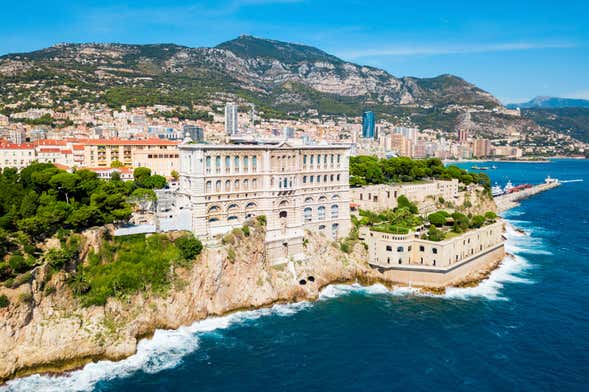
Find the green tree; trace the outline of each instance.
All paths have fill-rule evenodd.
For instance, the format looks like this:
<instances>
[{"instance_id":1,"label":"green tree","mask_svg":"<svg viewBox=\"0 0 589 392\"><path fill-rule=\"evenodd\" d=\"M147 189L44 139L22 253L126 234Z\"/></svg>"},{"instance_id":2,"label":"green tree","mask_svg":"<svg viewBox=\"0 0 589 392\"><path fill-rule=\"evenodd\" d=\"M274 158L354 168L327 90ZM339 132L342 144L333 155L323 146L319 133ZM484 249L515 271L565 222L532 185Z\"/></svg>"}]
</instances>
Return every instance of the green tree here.
<instances>
[{"instance_id":1,"label":"green tree","mask_svg":"<svg viewBox=\"0 0 589 392\"><path fill-rule=\"evenodd\" d=\"M203 247L201 241L196 238L192 235L187 235L177 239L173 244L179 249L181 253L183 258L187 260L191 260L201 253Z\"/></svg>"}]
</instances>

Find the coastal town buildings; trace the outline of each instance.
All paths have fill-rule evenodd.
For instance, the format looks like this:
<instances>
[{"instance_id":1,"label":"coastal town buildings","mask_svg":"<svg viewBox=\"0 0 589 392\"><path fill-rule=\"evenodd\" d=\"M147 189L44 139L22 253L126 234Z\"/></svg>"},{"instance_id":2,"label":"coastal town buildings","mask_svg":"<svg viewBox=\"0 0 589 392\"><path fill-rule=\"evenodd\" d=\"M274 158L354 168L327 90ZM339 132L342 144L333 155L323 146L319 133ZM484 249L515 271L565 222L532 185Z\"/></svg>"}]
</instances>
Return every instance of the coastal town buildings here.
<instances>
[{"instance_id":1,"label":"coastal town buildings","mask_svg":"<svg viewBox=\"0 0 589 392\"><path fill-rule=\"evenodd\" d=\"M191 230L201 238L210 238L242 226L246 220L262 215L266 217L266 232L265 243L269 260L276 263L304 257L303 241L305 230L313 230L335 239L346 236L350 229L348 166L348 147L343 145L293 145L284 142L277 144L250 145L240 144L215 145L199 144L180 144L180 181L178 195L185 200L182 208L192 214Z\"/></svg>"},{"instance_id":2,"label":"coastal town buildings","mask_svg":"<svg viewBox=\"0 0 589 392\"><path fill-rule=\"evenodd\" d=\"M230 136L236 135L238 132L238 106L234 103L226 103L225 110L225 133Z\"/></svg>"}]
</instances>

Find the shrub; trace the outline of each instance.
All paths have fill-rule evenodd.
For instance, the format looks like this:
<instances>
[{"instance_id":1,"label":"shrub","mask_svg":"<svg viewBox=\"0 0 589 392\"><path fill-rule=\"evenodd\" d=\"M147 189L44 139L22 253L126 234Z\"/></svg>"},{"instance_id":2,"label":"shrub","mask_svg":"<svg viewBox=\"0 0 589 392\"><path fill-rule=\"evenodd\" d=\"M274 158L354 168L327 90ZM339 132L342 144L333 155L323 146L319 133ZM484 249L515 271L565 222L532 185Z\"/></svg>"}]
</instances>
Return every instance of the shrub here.
<instances>
[{"instance_id":1,"label":"shrub","mask_svg":"<svg viewBox=\"0 0 589 392\"><path fill-rule=\"evenodd\" d=\"M10 305L10 301L6 295L0 295L0 308L5 308L9 306Z\"/></svg>"},{"instance_id":2,"label":"shrub","mask_svg":"<svg viewBox=\"0 0 589 392\"><path fill-rule=\"evenodd\" d=\"M27 292L23 293L21 293L18 298L19 298L19 301L23 303L28 303L32 302L33 298L32 294Z\"/></svg>"},{"instance_id":3,"label":"shrub","mask_svg":"<svg viewBox=\"0 0 589 392\"><path fill-rule=\"evenodd\" d=\"M488 220L495 220L497 217L496 213L492 211L487 211L485 214L485 218Z\"/></svg>"},{"instance_id":4,"label":"shrub","mask_svg":"<svg viewBox=\"0 0 589 392\"><path fill-rule=\"evenodd\" d=\"M474 228L479 228L483 226L485 222L485 217L484 217L480 215L476 215L472 218L471 222L471 226Z\"/></svg>"},{"instance_id":5,"label":"shrub","mask_svg":"<svg viewBox=\"0 0 589 392\"><path fill-rule=\"evenodd\" d=\"M242 231L245 236L248 237L250 236L250 230L249 226L245 225L242 227Z\"/></svg>"},{"instance_id":6,"label":"shrub","mask_svg":"<svg viewBox=\"0 0 589 392\"><path fill-rule=\"evenodd\" d=\"M236 254L234 249L232 248L228 248L227 252L227 256L228 260L232 262L232 263L235 262L236 258Z\"/></svg>"},{"instance_id":7,"label":"shrub","mask_svg":"<svg viewBox=\"0 0 589 392\"><path fill-rule=\"evenodd\" d=\"M444 232L438 229L434 226L430 226L429 230L426 236L426 239L432 241L440 241L444 240L445 236Z\"/></svg>"},{"instance_id":8,"label":"shrub","mask_svg":"<svg viewBox=\"0 0 589 392\"><path fill-rule=\"evenodd\" d=\"M14 254L9 258L8 262L13 273L21 273L28 270L30 266L28 265L27 261L22 255L18 254Z\"/></svg>"},{"instance_id":9,"label":"shrub","mask_svg":"<svg viewBox=\"0 0 589 392\"><path fill-rule=\"evenodd\" d=\"M407 208L410 212L414 214L418 213L418 209L416 205L414 203L410 202L408 198L404 195L400 195L397 199L398 208Z\"/></svg>"},{"instance_id":10,"label":"shrub","mask_svg":"<svg viewBox=\"0 0 589 392\"><path fill-rule=\"evenodd\" d=\"M200 240L196 238L191 234L178 238L173 244L179 249L182 256L185 260L191 260L201 253L203 246Z\"/></svg>"},{"instance_id":11,"label":"shrub","mask_svg":"<svg viewBox=\"0 0 589 392\"><path fill-rule=\"evenodd\" d=\"M428 221L433 225L438 226L436 227L441 227L446 224L449 214L445 211L438 211L434 213L433 213L428 216Z\"/></svg>"},{"instance_id":12,"label":"shrub","mask_svg":"<svg viewBox=\"0 0 589 392\"><path fill-rule=\"evenodd\" d=\"M256 217L257 222L262 226L266 226L267 220L265 215L261 215Z\"/></svg>"}]
</instances>

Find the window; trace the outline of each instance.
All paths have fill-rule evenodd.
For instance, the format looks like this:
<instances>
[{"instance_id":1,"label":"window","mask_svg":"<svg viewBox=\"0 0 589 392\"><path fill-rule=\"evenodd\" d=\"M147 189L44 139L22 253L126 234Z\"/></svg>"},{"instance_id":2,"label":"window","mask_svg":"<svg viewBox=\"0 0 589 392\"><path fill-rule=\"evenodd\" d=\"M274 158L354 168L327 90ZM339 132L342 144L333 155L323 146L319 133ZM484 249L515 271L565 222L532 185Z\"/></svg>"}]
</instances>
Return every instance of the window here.
<instances>
[{"instance_id":1,"label":"window","mask_svg":"<svg viewBox=\"0 0 589 392\"><path fill-rule=\"evenodd\" d=\"M235 180L234 183L234 191L238 191L240 186L239 181L240 180Z\"/></svg>"},{"instance_id":2,"label":"window","mask_svg":"<svg viewBox=\"0 0 589 392\"><path fill-rule=\"evenodd\" d=\"M321 164L321 155L318 155L317 158L317 165L320 166Z\"/></svg>"},{"instance_id":3,"label":"window","mask_svg":"<svg viewBox=\"0 0 589 392\"><path fill-rule=\"evenodd\" d=\"M321 181L321 177L319 174L317 177L317 183L320 183Z\"/></svg>"},{"instance_id":4,"label":"window","mask_svg":"<svg viewBox=\"0 0 589 392\"><path fill-rule=\"evenodd\" d=\"M432 248L432 252L433 254L437 254L438 252L437 248Z\"/></svg>"},{"instance_id":5,"label":"window","mask_svg":"<svg viewBox=\"0 0 589 392\"><path fill-rule=\"evenodd\" d=\"M398 246L400 247L397 247L397 252L401 253L404 252L404 248L402 246Z\"/></svg>"},{"instance_id":6,"label":"window","mask_svg":"<svg viewBox=\"0 0 589 392\"><path fill-rule=\"evenodd\" d=\"M229 221L237 221L238 219L238 217L236 216L230 216L226 219Z\"/></svg>"},{"instance_id":7,"label":"window","mask_svg":"<svg viewBox=\"0 0 589 392\"><path fill-rule=\"evenodd\" d=\"M225 172L229 172L230 170L231 163L231 159L230 156L226 156L225 159Z\"/></svg>"},{"instance_id":8,"label":"window","mask_svg":"<svg viewBox=\"0 0 589 392\"><path fill-rule=\"evenodd\" d=\"M310 155L310 164L313 165L314 161L314 155Z\"/></svg>"},{"instance_id":9,"label":"window","mask_svg":"<svg viewBox=\"0 0 589 392\"><path fill-rule=\"evenodd\" d=\"M338 233L339 225L340 224L334 223L331 228L332 230L332 237L335 241L338 237Z\"/></svg>"},{"instance_id":10,"label":"window","mask_svg":"<svg viewBox=\"0 0 589 392\"><path fill-rule=\"evenodd\" d=\"M220 171L221 163L221 158L220 156L216 156L215 163L215 167L216 165L217 172Z\"/></svg>"},{"instance_id":11,"label":"window","mask_svg":"<svg viewBox=\"0 0 589 392\"><path fill-rule=\"evenodd\" d=\"M312 209L309 207L308 207L304 209L304 221L307 222L311 222L312 220Z\"/></svg>"},{"instance_id":12,"label":"window","mask_svg":"<svg viewBox=\"0 0 589 392\"><path fill-rule=\"evenodd\" d=\"M279 214L279 218L287 218L287 211L280 211Z\"/></svg>"},{"instance_id":13,"label":"window","mask_svg":"<svg viewBox=\"0 0 589 392\"><path fill-rule=\"evenodd\" d=\"M334 154L331 154L330 157L330 162L332 167L333 167L334 161Z\"/></svg>"},{"instance_id":14,"label":"window","mask_svg":"<svg viewBox=\"0 0 589 392\"><path fill-rule=\"evenodd\" d=\"M307 155L304 155L303 158L303 164L306 165L307 163Z\"/></svg>"},{"instance_id":15,"label":"window","mask_svg":"<svg viewBox=\"0 0 589 392\"><path fill-rule=\"evenodd\" d=\"M341 154L338 154L337 157L337 162L339 165L340 162Z\"/></svg>"},{"instance_id":16,"label":"window","mask_svg":"<svg viewBox=\"0 0 589 392\"><path fill-rule=\"evenodd\" d=\"M247 156L243 158L243 161L244 171L248 171L249 167L249 159Z\"/></svg>"},{"instance_id":17,"label":"window","mask_svg":"<svg viewBox=\"0 0 589 392\"><path fill-rule=\"evenodd\" d=\"M392 246L388 245L386 247L386 251L392 252Z\"/></svg>"},{"instance_id":18,"label":"window","mask_svg":"<svg viewBox=\"0 0 589 392\"><path fill-rule=\"evenodd\" d=\"M408 246L408 249L407 249L409 253L412 249L412 246Z\"/></svg>"},{"instance_id":19,"label":"window","mask_svg":"<svg viewBox=\"0 0 589 392\"><path fill-rule=\"evenodd\" d=\"M424 246L420 246L419 248L420 252L424 252L425 251L425 247Z\"/></svg>"},{"instance_id":20,"label":"window","mask_svg":"<svg viewBox=\"0 0 589 392\"><path fill-rule=\"evenodd\" d=\"M324 220L325 218L325 208L324 206L320 206L318 209L318 219L320 220Z\"/></svg>"},{"instance_id":21,"label":"window","mask_svg":"<svg viewBox=\"0 0 589 392\"><path fill-rule=\"evenodd\" d=\"M221 192L221 182L222 181L218 180L216 182L216 192Z\"/></svg>"},{"instance_id":22,"label":"window","mask_svg":"<svg viewBox=\"0 0 589 392\"><path fill-rule=\"evenodd\" d=\"M234 159L234 168L235 172L239 172L239 156L235 156Z\"/></svg>"},{"instance_id":23,"label":"window","mask_svg":"<svg viewBox=\"0 0 589 392\"><path fill-rule=\"evenodd\" d=\"M206 192L208 193L212 191L212 183L211 181L207 181L206 184Z\"/></svg>"},{"instance_id":24,"label":"window","mask_svg":"<svg viewBox=\"0 0 589 392\"><path fill-rule=\"evenodd\" d=\"M335 204L331 206L331 218L334 219L338 218L339 214L339 206L336 204Z\"/></svg>"},{"instance_id":25,"label":"window","mask_svg":"<svg viewBox=\"0 0 589 392\"><path fill-rule=\"evenodd\" d=\"M218 206L211 206L208 211L209 214L214 213L220 210Z\"/></svg>"},{"instance_id":26,"label":"window","mask_svg":"<svg viewBox=\"0 0 589 392\"><path fill-rule=\"evenodd\" d=\"M324 182L327 182L328 180L328 176L326 175L324 175Z\"/></svg>"},{"instance_id":27,"label":"window","mask_svg":"<svg viewBox=\"0 0 589 392\"><path fill-rule=\"evenodd\" d=\"M257 181L258 180L254 179L252 181L252 189L256 189L257 185Z\"/></svg>"},{"instance_id":28,"label":"window","mask_svg":"<svg viewBox=\"0 0 589 392\"><path fill-rule=\"evenodd\" d=\"M310 183L313 183L314 181L314 176L310 176Z\"/></svg>"},{"instance_id":29,"label":"window","mask_svg":"<svg viewBox=\"0 0 589 392\"><path fill-rule=\"evenodd\" d=\"M330 181L333 182L334 180L334 175L332 175L334 174L330 175Z\"/></svg>"},{"instance_id":30,"label":"window","mask_svg":"<svg viewBox=\"0 0 589 392\"><path fill-rule=\"evenodd\" d=\"M338 174L336 178L339 183L340 180L340 174Z\"/></svg>"},{"instance_id":31,"label":"window","mask_svg":"<svg viewBox=\"0 0 589 392\"><path fill-rule=\"evenodd\" d=\"M307 176L303 176L303 183L307 183Z\"/></svg>"},{"instance_id":32,"label":"window","mask_svg":"<svg viewBox=\"0 0 589 392\"><path fill-rule=\"evenodd\" d=\"M311 203L313 203L313 198L311 197L307 197L305 200L305 202L306 204Z\"/></svg>"},{"instance_id":33,"label":"window","mask_svg":"<svg viewBox=\"0 0 589 392\"><path fill-rule=\"evenodd\" d=\"M248 179L244 179L246 180L243 180L243 186L244 190L247 190L249 185L249 183Z\"/></svg>"},{"instance_id":34,"label":"window","mask_svg":"<svg viewBox=\"0 0 589 392\"><path fill-rule=\"evenodd\" d=\"M254 156L252 158L252 168L255 172L257 169L257 158L258 157Z\"/></svg>"},{"instance_id":35,"label":"window","mask_svg":"<svg viewBox=\"0 0 589 392\"><path fill-rule=\"evenodd\" d=\"M238 210L239 208L236 204L232 204L227 208L227 212L230 212Z\"/></svg>"},{"instance_id":36,"label":"window","mask_svg":"<svg viewBox=\"0 0 589 392\"><path fill-rule=\"evenodd\" d=\"M225 191L228 192L230 191L231 184L230 180L226 180L225 183Z\"/></svg>"},{"instance_id":37,"label":"window","mask_svg":"<svg viewBox=\"0 0 589 392\"><path fill-rule=\"evenodd\" d=\"M210 173L211 163L211 157L209 156L207 156L205 160L206 164L206 169L207 173Z\"/></svg>"},{"instance_id":38,"label":"window","mask_svg":"<svg viewBox=\"0 0 589 392\"><path fill-rule=\"evenodd\" d=\"M284 178L284 188L288 188L288 179L286 178Z\"/></svg>"}]
</instances>

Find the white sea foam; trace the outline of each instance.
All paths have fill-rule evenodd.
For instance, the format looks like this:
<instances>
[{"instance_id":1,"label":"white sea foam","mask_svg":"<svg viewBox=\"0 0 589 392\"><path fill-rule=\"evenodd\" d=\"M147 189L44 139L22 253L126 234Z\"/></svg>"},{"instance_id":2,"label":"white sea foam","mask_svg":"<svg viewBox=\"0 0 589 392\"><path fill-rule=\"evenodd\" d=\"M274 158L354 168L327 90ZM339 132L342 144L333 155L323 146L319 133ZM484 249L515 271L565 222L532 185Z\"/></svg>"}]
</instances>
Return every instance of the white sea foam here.
<instances>
[{"instance_id":1,"label":"white sea foam","mask_svg":"<svg viewBox=\"0 0 589 392\"><path fill-rule=\"evenodd\" d=\"M135 354L123 360L114 362L106 360L88 364L81 369L60 376L34 375L19 379L9 381L6 386L0 388L1 392L32 391L54 392L69 391L91 391L98 382L111 380L117 378L123 378L139 371L154 373L177 366L186 355L198 349L200 334L225 329L234 324L242 323L268 315L287 316L292 315L309 306L309 302L298 303L274 305L273 307L256 310L237 312L226 316L209 318L175 330L156 330L152 338L140 341Z\"/></svg>"},{"instance_id":2,"label":"white sea foam","mask_svg":"<svg viewBox=\"0 0 589 392\"><path fill-rule=\"evenodd\" d=\"M138 343L137 353L123 360L116 362L106 360L88 364L81 369L60 376L34 375L10 381L4 387L0 387L0 392L33 391L91 391L98 382L126 377L138 371L153 373L178 366L186 355L199 349L199 335L206 333L225 329L235 324L245 323L266 316L290 316L312 305L309 301L297 303L276 305L270 308L238 312L226 316L209 318L175 330L157 330L151 339L144 339ZM321 292L319 300L328 300L356 292L361 292L373 295L410 295L429 296L452 299L467 299L473 297L484 297L491 300L506 299L500 295L505 283L533 283L520 274L531 266L526 259L517 255L520 251L530 253L530 248L537 248L535 252L541 251L541 244L535 239L519 232L508 224L506 230L506 250L513 255L506 256L499 268L492 272L490 276L477 286L470 288L449 288L444 295L425 294L414 288L403 287L390 290L383 285L377 284L365 287L358 284L346 285L330 285Z\"/></svg>"}]
</instances>

